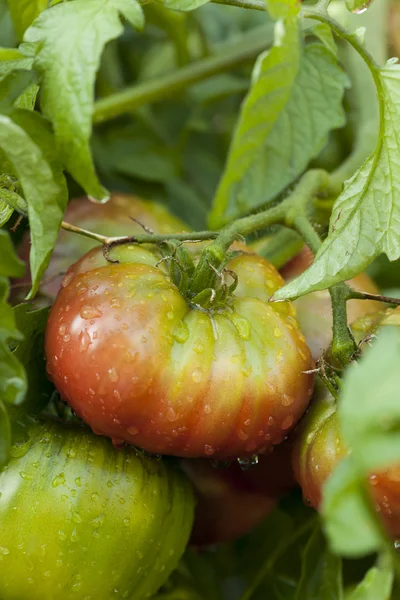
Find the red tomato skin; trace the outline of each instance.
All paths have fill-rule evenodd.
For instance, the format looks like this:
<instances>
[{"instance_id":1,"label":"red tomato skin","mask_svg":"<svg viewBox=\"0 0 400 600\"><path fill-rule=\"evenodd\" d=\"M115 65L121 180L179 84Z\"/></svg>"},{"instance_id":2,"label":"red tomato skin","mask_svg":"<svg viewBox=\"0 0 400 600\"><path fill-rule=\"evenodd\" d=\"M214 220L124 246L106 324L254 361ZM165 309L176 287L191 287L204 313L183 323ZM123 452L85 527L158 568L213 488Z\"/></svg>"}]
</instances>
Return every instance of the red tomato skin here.
<instances>
[{"instance_id":1,"label":"red tomato skin","mask_svg":"<svg viewBox=\"0 0 400 600\"><path fill-rule=\"evenodd\" d=\"M314 401L309 411L302 421L295 435L292 464L295 476L302 489L305 502L318 510L321 504L323 486L340 460L349 454L340 436L338 417L335 411L335 402L328 392L323 392L321 396ZM390 468L378 473L371 474L368 479L370 484L370 492L375 504L376 509L382 519L389 534L395 538L400 536L400 465L395 465Z\"/></svg>"},{"instance_id":2,"label":"red tomato skin","mask_svg":"<svg viewBox=\"0 0 400 600\"><path fill-rule=\"evenodd\" d=\"M132 245L115 250L121 264L111 265L104 260L101 249L93 250L69 270L50 314L47 328L45 346L49 374L63 397L78 415L97 432L157 454L225 459L249 456L267 451L272 445L282 442L305 411L313 390L313 375L305 373L314 366L309 350L299 329L290 303L267 304L265 300L282 284L282 279L271 265L255 254L243 254L233 259L228 266L238 274L239 282L232 308L216 312L213 316L191 307L163 271L152 266L159 259L150 250Z\"/></svg>"},{"instance_id":3,"label":"red tomato skin","mask_svg":"<svg viewBox=\"0 0 400 600\"><path fill-rule=\"evenodd\" d=\"M315 360L319 358L331 344L332 338L332 313L330 296L328 290L317 291L294 300L299 323ZM299 254L285 265L280 271L285 280L289 281L300 275L312 264L313 256L308 247L304 247ZM381 309L381 303L369 300L350 300L347 304L348 324L363 316ZM368 274L362 273L347 282L354 290L376 294L380 293Z\"/></svg>"},{"instance_id":4,"label":"red tomato skin","mask_svg":"<svg viewBox=\"0 0 400 600\"><path fill-rule=\"evenodd\" d=\"M295 481L291 465L291 443L287 441L273 448L270 453L260 456L258 464L244 471L236 461L225 468L215 468L208 459L182 459L181 464L182 468L193 484L197 500L194 525L191 536L191 544L199 546L232 541L246 534L263 521L275 509L279 497L294 487Z\"/></svg>"}]
</instances>

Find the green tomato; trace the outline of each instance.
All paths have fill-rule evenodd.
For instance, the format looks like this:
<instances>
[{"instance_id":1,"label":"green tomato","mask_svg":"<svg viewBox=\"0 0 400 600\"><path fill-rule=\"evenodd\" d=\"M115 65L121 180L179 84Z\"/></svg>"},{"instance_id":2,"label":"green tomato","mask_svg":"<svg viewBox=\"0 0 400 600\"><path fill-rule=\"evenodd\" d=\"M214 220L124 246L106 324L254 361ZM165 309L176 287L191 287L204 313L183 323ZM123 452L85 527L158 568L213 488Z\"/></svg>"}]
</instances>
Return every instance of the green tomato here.
<instances>
[{"instance_id":1,"label":"green tomato","mask_svg":"<svg viewBox=\"0 0 400 600\"><path fill-rule=\"evenodd\" d=\"M0 474L0 600L108 600L115 599L142 600L153 594L166 580L177 564L186 546L193 520L193 500L190 487L179 471L160 460L146 458L131 450L117 451L107 439L97 437L80 426L68 426L49 421L31 421L26 430L24 442L14 445L12 460Z\"/></svg>"}]
</instances>

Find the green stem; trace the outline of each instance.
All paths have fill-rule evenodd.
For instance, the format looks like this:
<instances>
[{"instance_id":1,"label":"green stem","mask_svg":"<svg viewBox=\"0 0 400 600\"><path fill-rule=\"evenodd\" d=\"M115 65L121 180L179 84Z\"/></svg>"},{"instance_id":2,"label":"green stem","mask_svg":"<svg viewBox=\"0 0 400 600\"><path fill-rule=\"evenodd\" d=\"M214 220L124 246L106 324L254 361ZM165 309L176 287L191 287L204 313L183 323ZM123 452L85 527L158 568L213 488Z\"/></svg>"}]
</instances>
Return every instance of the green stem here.
<instances>
[{"instance_id":1,"label":"green stem","mask_svg":"<svg viewBox=\"0 0 400 600\"><path fill-rule=\"evenodd\" d=\"M221 4L224 5L233 6L246 9L252 9L261 11L265 12L266 8L265 2L262 0L212 0L213 3Z\"/></svg>"},{"instance_id":2,"label":"green stem","mask_svg":"<svg viewBox=\"0 0 400 600\"><path fill-rule=\"evenodd\" d=\"M352 335L348 325L347 314L347 301L349 298L349 287L344 283L340 283L331 287L329 290L331 298L333 323L333 335L331 351L332 355L339 363L343 368L348 365L357 349L356 343Z\"/></svg>"},{"instance_id":3,"label":"green stem","mask_svg":"<svg viewBox=\"0 0 400 600\"><path fill-rule=\"evenodd\" d=\"M188 242L193 242L213 239L218 236L218 232L214 231L190 232L171 234L154 234L150 233L146 234L138 234L134 236L116 237L108 237L79 227L63 221L61 225L62 229L93 239L105 246L132 243L160 243L168 240L172 240Z\"/></svg>"},{"instance_id":4,"label":"green stem","mask_svg":"<svg viewBox=\"0 0 400 600\"><path fill-rule=\"evenodd\" d=\"M258 31L254 31L241 38L240 43L212 56L192 63L165 76L129 87L117 93L101 99L95 103L93 115L93 123L99 123L108 120L135 109L144 104L151 103L177 93L198 82L237 67L257 57L259 53L272 43L272 28L270 33L265 27L260 27Z\"/></svg>"}]
</instances>

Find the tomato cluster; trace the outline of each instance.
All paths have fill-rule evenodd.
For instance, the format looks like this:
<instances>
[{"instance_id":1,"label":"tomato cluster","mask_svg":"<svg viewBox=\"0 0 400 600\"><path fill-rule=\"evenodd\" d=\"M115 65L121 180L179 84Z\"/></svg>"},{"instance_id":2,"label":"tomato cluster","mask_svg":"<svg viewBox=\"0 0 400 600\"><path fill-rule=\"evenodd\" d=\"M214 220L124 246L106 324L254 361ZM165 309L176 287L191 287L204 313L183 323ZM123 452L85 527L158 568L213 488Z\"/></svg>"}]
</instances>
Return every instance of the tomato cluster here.
<instances>
[{"instance_id":1,"label":"tomato cluster","mask_svg":"<svg viewBox=\"0 0 400 600\"><path fill-rule=\"evenodd\" d=\"M289 435L305 413L314 390L313 366L330 344L332 324L328 292L317 292L291 303L272 303L268 300L279 287L308 267L312 256L306 248L278 273L272 265L242 244L235 245L226 269L237 278L237 287L214 308L193 300L169 266L178 261L172 249L154 244L127 244L112 246L108 256L91 240L62 233L41 287L41 298L53 303L47 326L45 346L48 373L63 399L99 437L81 427L40 420L30 421L22 428L25 441L15 444L13 460L0 475L0 486L11 491L0 497L0 518L9 532L25 528L37 532L47 513L48 527L41 550L8 533L1 536L0 562L8 574L0 577L0 598L77 598L99 598L144 598L160 587L177 563L191 531L191 543L198 545L233 540L253 528L273 510L280 496L292 488L296 477L309 504L319 507L322 485L341 456L347 452L339 441L334 401L318 387L312 406L293 435ZM70 202L66 220L105 235L131 236L144 230L165 233L189 229L159 205L128 196L116 195L104 206L82 199ZM385 513L382 496L391 498L396 472L371 476L376 501ZM349 322L377 309L375 303L351 301ZM195 269L205 243L193 243L183 247ZM349 283L357 289L376 292L374 284L363 274ZM155 454L180 457L180 462L146 457L133 447ZM187 480L192 482L197 499L193 526L193 502ZM243 471L236 458L259 463ZM28 486L36 502L34 512L23 503L32 501ZM131 548L122 558L120 548ZM228 461L227 465L214 465L214 461ZM23 256L30 241L26 240L22 248Z\"/></svg>"}]
</instances>

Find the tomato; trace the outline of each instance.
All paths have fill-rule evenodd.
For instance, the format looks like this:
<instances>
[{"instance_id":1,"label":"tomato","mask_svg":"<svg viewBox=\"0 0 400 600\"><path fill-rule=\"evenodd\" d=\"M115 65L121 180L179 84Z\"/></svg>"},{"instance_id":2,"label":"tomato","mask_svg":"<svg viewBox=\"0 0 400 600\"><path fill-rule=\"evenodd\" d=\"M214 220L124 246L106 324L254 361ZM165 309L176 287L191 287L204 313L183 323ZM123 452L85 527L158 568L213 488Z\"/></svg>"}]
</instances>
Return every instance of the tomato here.
<instances>
[{"instance_id":1,"label":"tomato","mask_svg":"<svg viewBox=\"0 0 400 600\"><path fill-rule=\"evenodd\" d=\"M322 489L324 484L341 458L345 457L349 451L345 446L340 436L338 417L335 408L335 402L326 389L320 390L309 411L300 424L294 445L293 458L293 467L296 478L302 489L304 498L306 503L318 509L322 499ZM389 533L394 537L400 536L400 464L369 476L370 491L376 507Z\"/></svg>"},{"instance_id":2,"label":"tomato","mask_svg":"<svg viewBox=\"0 0 400 600\"><path fill-rule=\"evenodd\" d=\"M64 220L70 223L106 236L129 236L145 232L140 223L156 233L171 233L190 229L181 220L169 213L165 207L158 203L141 199L135 196L117 193L113 193L107 203L101 204L90 201L87 197L73 199L68 205ZM57 244L53 252L49 266L44 275L40 288L40 295L49 301L53 301L59 291L63 276L69 266L98 244L95 240L65 231L60 229ZM23 287L17 287L14 296L14 301L23 300L31 283L29 270L27 274L18 284L27 284ZM22 258L29 264L30 239L27 233L20 252ZM138 222L132 221L134 217Z\"/></svg>"},{"instance_id":3,"label":"tomato","mask_svg":"<svg viewBox=\"0 0 400 600\"><path fill-rule=\"evenodd\" d=\"M193 483L197 498L194 526L190 541L195 545L211 544L230 541L242 536L250 531L272 512L280 496L291 489L295 483L290 461L291 453L291 446L287 441L274 448L272 452L259 457L258 464L243 470L236 461L225 468L217 468L207 459L182 459L181 463L183 469Z\"/></svg>"},{"instance_id":4,"label":"tomato","mask_svg":"<svg viewBox=\"0 0 400 600\"><path fill-rule=\"evenodd\" d=\"M131 450L116 451L109 441L95 436L82 427L42 420L30 422L24 442L14 445L12 462L0 473L0 596L2 600L67 600L71 599L100 600L120 599L141 600L150 596L162 585L176 566L188 540L193 518L193 496L189 485L181 473L160 460L146 458Z\"/></svg>"},{"instance_id":5,"label":"tomato","mask_svg":"<svg viewBox=\"0 0 400 600\"><path fill-rule=\"evenodd\" d=\"M294 302L299 323L315 360L328 348L332 340L332 313L330 297L328 290L314 292L299 298ZM289 281L298 276L308 268L312 262L313 256L308 248L304 247L302 251L293 259L286 264L280 271L285 280ZM366 300L352 300L347 302L348 320L350 324L357 319L381 308L380 302ZM366 274L362 273L346 283L356 290L376 294L380 293L372 281Z\"/></svg>"},{"instance_id":6,"label":"tomato","mask_svg":"<svg viewBox=\"0 0 400 600\"><path fill-rule=\"evenodd\" d=\"M290 302L268 304L269 298L284 282L273 266L255 254L238 253L228 264L229 269L236 272L239 282L230 304L212 312L194 306L184 297L165 271L165 261L156 268L160 255L157 247L132 245L115 247L111 258L120 260L119 264L107 264L100 249L95 249L70 268L50 314L46 334L45 349L49 374L63 397L78 415L97 432L136 445L154 453L188 457L208 457L226 459L262 453L285 438L306 409L313 390L313 375L304 372L314 367L310 352L300 331Z\"/></svg>"}]
</instances>

